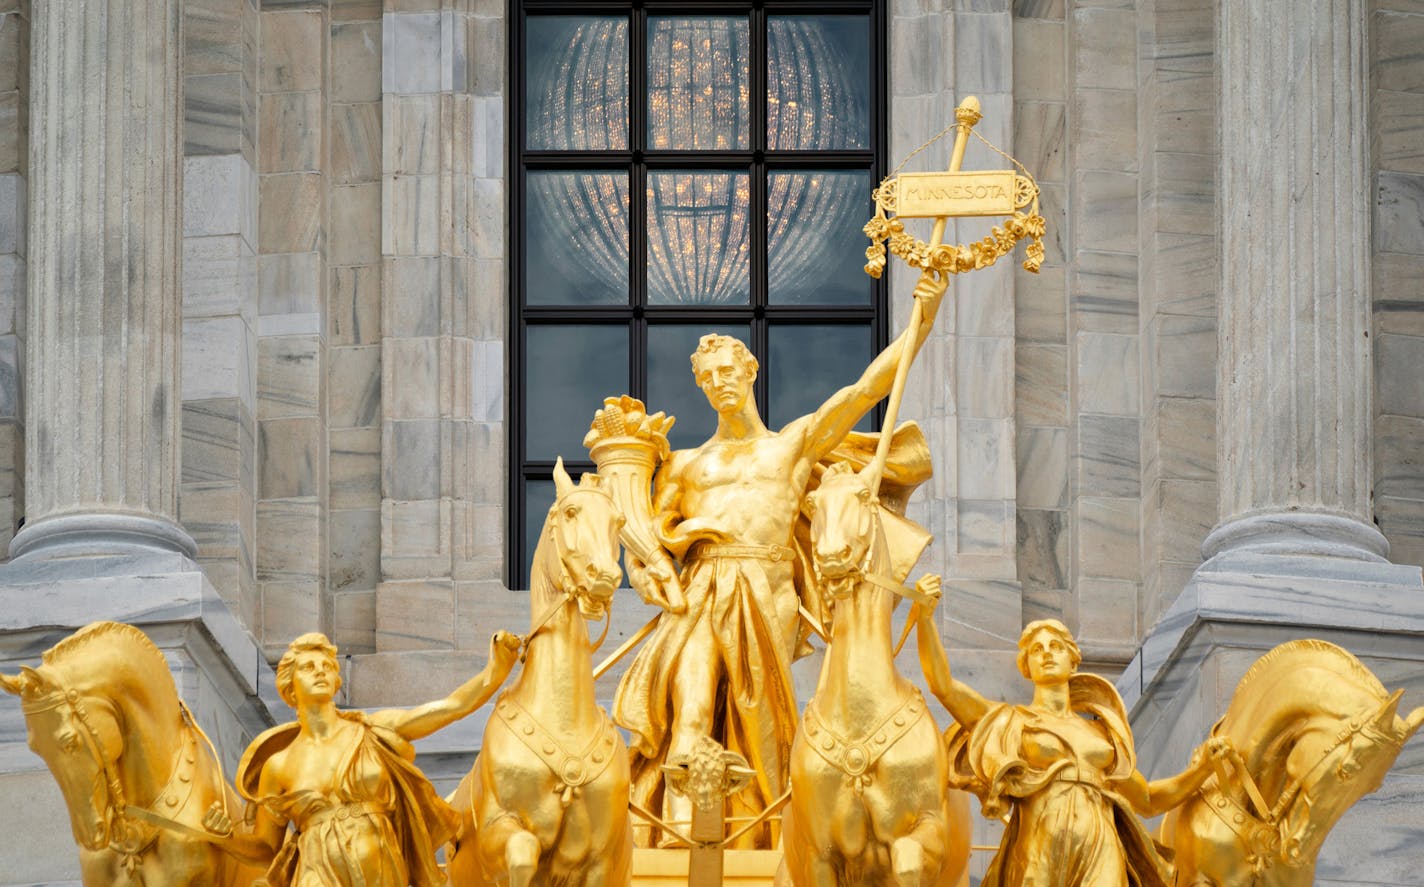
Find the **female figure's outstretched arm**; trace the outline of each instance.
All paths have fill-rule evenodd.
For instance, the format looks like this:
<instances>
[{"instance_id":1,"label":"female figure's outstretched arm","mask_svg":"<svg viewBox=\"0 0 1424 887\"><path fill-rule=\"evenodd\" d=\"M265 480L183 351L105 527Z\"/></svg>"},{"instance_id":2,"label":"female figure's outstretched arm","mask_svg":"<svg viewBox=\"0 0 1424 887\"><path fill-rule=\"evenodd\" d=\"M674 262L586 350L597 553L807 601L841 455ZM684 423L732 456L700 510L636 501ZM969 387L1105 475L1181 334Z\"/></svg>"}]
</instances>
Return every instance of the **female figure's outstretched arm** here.
<instances>
[{"instance_id":1,"label":"female figure's outstretched arm","mask_svg":"<svg viewBox=\"0 0 1424 887\"><path fill-rule=\"evenodd\" d=\"M1224 739L1214 736L1196 750L1187 768L1178 774L1149 782L1140 772L1134 772L1131 780L1121 788L1123 795L1137 812L1144 817L1155 817L1179 806L1192 796L1212 773L1214 763L1229 753L1230 746Z\"/></svg>"},{"instance_id":2,"label":"female figure's outstretched arm","mask_svg":"<svg viewBox=\"0 0 1424 887\"><path fill-rule=\"evenodd\" d=\"M472 713L490 699L510 673L518 657L520 646L519 636L501 631L495 633L490 642L489 664L484 669L445 698L408 709L388 709L375 712L368 716L372 724L393 730L409 742L420 739Z\"/></svg>"},{"instance_id":3,"label":"female figure's outstretched arm","mask_svg":"<svg viewBox=\"0 0 1424 887\"><path fill-rule=\"evenodd\" d=\"M934 609L916 605L919 622L916 629L919 657L929 688L959 724L967 729L971 728L989 711L990 703L984 697L967 685L953 677L946 652L933 617ZM924 590L937 594L938 588Z\"/></svg>"}]
</instances>

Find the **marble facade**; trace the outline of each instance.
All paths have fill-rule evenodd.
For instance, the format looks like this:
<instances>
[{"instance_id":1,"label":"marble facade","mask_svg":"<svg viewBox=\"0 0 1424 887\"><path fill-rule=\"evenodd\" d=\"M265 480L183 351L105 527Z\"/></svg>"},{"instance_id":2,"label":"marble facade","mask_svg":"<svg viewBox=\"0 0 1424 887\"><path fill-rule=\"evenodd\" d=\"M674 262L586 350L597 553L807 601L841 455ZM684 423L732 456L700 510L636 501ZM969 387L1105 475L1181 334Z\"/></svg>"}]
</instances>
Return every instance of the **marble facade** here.
<instances>
[{"instance_id":1,"label":"marble facade","mask_svg":"<svg viewBox=\"0 0 1424 887\"><path fill-rule=\"evenodd\" d=\"M1255 652L1290 637L1320 635L1354 649L1415 707L1424 701L1424 275L1424 12L1415 0L1244 1L1282 34L1347 33L1349 59L1282 54L1277 68L1338 84L1330 96L1246 92L1245 24L1223 18L1223 0L888 0L890 158L900 159L940 129L962 95L980 96L986 137L1011 150L1039 175L1049 227L1045 269L1036 278L1006 264L958 281L908 390L903 413L922 422L935 449L936 475L913 507L938 540L921 566L945 574L943 630L962 675L990 695L1022 695L1011 652L1021 626L1034 618L1059 617L1077 632L1090 666L1121 677L1152 763L1174 770ZM157 338L172 365L159 379L172 416L130 475L153 476L155 520L172 530L170 553L108 552L82 566L0 565L0 669L34 655L61 628L94 618L133 616L157 635L232 751L275 702L264 662L301 631L326 630L348 656L347 703L366 706L416 702L480 668L489 632L526 622L522 593L505 585L508 125L506 2L490 0L123 0L183 19L161 56L183 102L165 122L183 200L153 213L173 231L173 282L154 292L172 316ZM0 543L51 514L99 514L119 499L77 495L58 503L55 481L78 470L24 445L43 423L67 421L99 442L125 439L42 381L95 391L34 315L56 292L36 269L63 235L44 229L45 118L35 111L52 79L36 54L40 4L0 2ZM1343 822L1320 874L1324 883L1424 884L1423 819L1400 812L1424 799L1424 746L1416 739L1381 792ZM1389 563L1303 551L1203 568L1203 542L1235 517L1285 513L1306 500L1247 477L1303 478L1320 509L1345 516ZM1335 171L1314 211L1252 195L1253 222L1220 172L1249 151L1253 108L1289 99L1293 116L1274 137L1308 170ZM1315 375L1255 373L1249 359L1263 340L1289 352L1283 307L1240 329L1224 320L1328 277L1332 316L1350 315L1349 354L1298 355ZM16 730L18 714L0 698L0 793L33 798L52 843L60 808ZM1327 430L1299 420L1274 447L1231 418L1270 400L1266 379L1293 391L1298 416L1327 415ZM74 876L71 856L47 870L12 843L0 847L4 883L58 883ZM479 736L478 718L421 751L441 775L458 774ZM1259 214L1305 226L1331 254L1293 255ZM896 326L907 320L910 278L891 278ZM647 617L632 603L614 621L613 643ZM1351 471L1346 492L1319 492L1323 476ZM1367 851L1368 866L1350 870L1344 843ZM993 155L972 146L965 167L994 165ZM925 153L926 169L948 160L944 143Z\"/></svg>"}]
</instances>

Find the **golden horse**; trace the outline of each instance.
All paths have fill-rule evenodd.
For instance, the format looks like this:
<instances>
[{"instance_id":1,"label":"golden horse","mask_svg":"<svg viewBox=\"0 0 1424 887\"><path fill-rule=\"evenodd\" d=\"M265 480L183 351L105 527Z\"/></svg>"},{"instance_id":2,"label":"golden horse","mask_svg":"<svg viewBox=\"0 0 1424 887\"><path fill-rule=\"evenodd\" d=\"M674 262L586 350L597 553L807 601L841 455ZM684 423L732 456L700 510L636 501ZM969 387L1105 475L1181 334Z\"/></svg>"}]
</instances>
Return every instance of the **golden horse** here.
<instances>
[{"instance_id":1,"label":"golden horse","mask_svg":"<svg viewBox=\"0 0 1424 887\"><path fill-rule=\"evenodd\" d=\"M74 840L79 845L82 876L85 887L247 885L262 874L220 851L202 825L204 816L215 803L233 815L240 807L209 742L181 701L164 655L138 628L114 622L94 622L43 653L43 664L12 677L0 675L0 687L21 697L30 748L43 758L59 785L68 809Z\"/></svg>"},{"instance_id":2,"label":"golden horse","mask_svg":"<svg viewBox=\"0 0 1424 887\"><path fill-rule=\"evenodd\" d=\"M904 520L881 508L866 477L840 462L824 472L818 489L806 497L813 568L832 609L831 634L816 692L807 706L792 747L790 761L791 802L783 827L784 865L777 881L799 887L868 884L924 887L959 883L969 852L969 809L966 795L947 791L947 759L940 733L919 691L895 669L891 619L901 581L929 538L921 531L910 557L892 557L882 520Z\"/></svg>"},{"instance_id":3,"label":"golden horse","mask_svg":"<svg viewBox=\"0 0 1424 887\"><path fill-rule=\"evenodd\" d=\"M632 834L628 816L629 768L627 748L608 716L595 704L592 651L584 619L603 619L622 574L618 564L621 513L595 475L585 475L576 487L559 462L554 472L557 497L535 550L530 587L532 619L524 666L514 684L497 701L476 762L450 800L466 819L464 831L451 855L448 870L453 885L493 884L626 885L631 881Z\"/></svg>"},{"instance_id":4,"label":"golden horse","mask_svg":"<svg viewBox=\"0 0 1424 887\"><path fill-rule=\"evenodd\" d=\"M1278 646L1259 659L1240 681L1223 718L1213 727L1211 735L1226 738L1235 751L1195 796L1162 820L1161 837L1176 852L1178 887L1309 887L1314 881L1316 857L1330 829L1357 799L1377 789L1405 742L1424 721L1424 707L1401 719L1396 712L1403 690L1390 695L1375 676L1347 651L1320 640L1297 640Z\"/></svg>"}]
</instances>

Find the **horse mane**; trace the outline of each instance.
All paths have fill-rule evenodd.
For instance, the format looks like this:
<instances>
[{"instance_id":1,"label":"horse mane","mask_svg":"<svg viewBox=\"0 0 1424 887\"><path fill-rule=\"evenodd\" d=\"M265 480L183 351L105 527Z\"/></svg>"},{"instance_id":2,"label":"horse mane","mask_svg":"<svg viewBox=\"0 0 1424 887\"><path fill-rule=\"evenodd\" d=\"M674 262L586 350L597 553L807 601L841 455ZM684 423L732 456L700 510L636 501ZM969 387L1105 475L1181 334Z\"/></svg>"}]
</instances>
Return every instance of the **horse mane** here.
<instances>
[{"instance_id":1,"label":"horse mane","mask_svg":"<svg viewBox=\"0 0 1424 887\"><path fill-rule=\"evenodd\" d=\"M65 686L83 691L102 689L106 695L131 698L140 704L168 705L169 696L174 703L178 703L178 690L165 656L146 634L135 626L109 621L88 624L42 653L42 666Z\"/></svg>"},{"instance_id":2,"label":"horse mane","mask_svg":"<svg viewBox=\"0 0 1424 887\"><path fill-rule=\"evenodd\" d=\"M59 666L67 659L84 652L92 642L113 636L131 641L144 650L164 671L168 670L167 660L162 653L145 633L131 625L109 621L101 621L87 625L57 643L42 654L42 662L46 665Z\"/></svg>"},{"instance_id":3,"label":"horse mane","mask_svg":"<svg viewBox=\"0 0 1424 887\"><path fill-rule=\"evenodd\" d=\"M1295 657L1303 653L1315 658L1318 653L1329 657L1333 664L1343 665L1350 676L1371 690L1378 698L1383 699L1389 695L1376 676L1350 653L1337 645L1317 639L1300 639L1283 643L1264 654L1250 667L1237 685L1236 694L1240 695L1256 681L1268 679L1277 669L1281 660Z\"/></svg>"}]
</instances>

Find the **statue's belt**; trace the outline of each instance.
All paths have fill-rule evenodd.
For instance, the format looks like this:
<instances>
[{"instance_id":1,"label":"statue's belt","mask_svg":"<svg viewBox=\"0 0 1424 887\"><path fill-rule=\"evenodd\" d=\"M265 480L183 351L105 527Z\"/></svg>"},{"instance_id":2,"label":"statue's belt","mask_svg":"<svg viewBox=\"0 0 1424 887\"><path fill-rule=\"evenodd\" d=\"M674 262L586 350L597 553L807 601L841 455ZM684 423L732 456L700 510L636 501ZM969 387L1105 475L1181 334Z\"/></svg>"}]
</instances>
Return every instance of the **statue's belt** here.
<instances>
[{"instance_id":1,"label":"statue's belt","mask_svg":"<svg viewBox=\"0 0 1424 887\"><path fill-rule=\"evenodd\" d=\"M853 740L845 739L827 727L816 709L814 699L807 708L802 723L807 742L821 757L848 776L865 782L869 779L865 774L872 769L877 760L925 716L926 707L917 689L902 701L900 705L860 738Z\"/></svg>"},{"instance_id":2,"label":"statue's belt","mask_svg":"<svg viewBox=\"0 0 1424 887\"><path fill-rule=\"evenodd\" d=\"M691 559L696 560L712 558L737 558L765 560L773 563L792 562L795 558L795 551L789 547L775 544L767 545L731 543L708 543L704 542L696 546L691 553Z\"/></svg>"},{"instance_id":3,"label":"statue's belt","mask_svg":"<svg viewBox=\"0 0 1424 887\"><path fill-rule=\"evenodd\" d=\"M298 831L304 831L334 820L340 821L365 817L387 817L391 812L387 806L369 801L353 801L319 809L308 815L300 824Z\"/></svg>"},{"instance_id":4,"label":"statue's belt","mask_svg":"<svg viewBox=\"0 0 1424 887\"><path fill-rule=\"evenodd\" d=\"M506 694L496 704L496 715L517 739L544 762L562 782L566 789L577 789L599 777L608 768L615 756L618 739L616 731L610 719L603 713L601 724L583 750L577 753L569 752L559 740L539 723L528 711Z\"/></svg>"}]
</instances>

